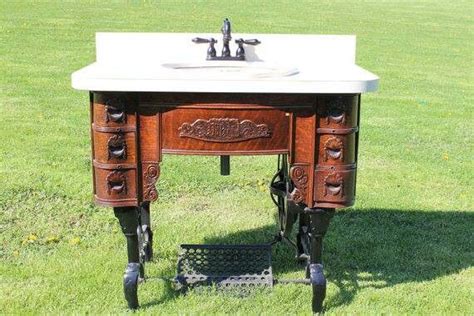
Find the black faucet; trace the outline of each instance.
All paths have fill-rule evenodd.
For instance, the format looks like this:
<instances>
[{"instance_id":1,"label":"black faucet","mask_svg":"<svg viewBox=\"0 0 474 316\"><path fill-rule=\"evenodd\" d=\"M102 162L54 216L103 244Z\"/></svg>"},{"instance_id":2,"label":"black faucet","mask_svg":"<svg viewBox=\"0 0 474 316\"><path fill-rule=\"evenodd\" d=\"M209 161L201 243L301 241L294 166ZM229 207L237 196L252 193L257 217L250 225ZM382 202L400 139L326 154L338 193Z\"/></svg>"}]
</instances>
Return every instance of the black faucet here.
<instances>
[{"instance_id":1,"label":"black faucet","mask_svg":"<svg viewBox=\"0 0 474 316\"><path fill-rule=\"evenodd\" d=\"M222 25L221 31L223 35L223 40L222 57L230 57L231 55L229 45L230 40L232 39L231 34L231 26L230 21L226 17L223 22L223 27Z\"/></svg>"},{"instance_id":2,"label":"black faucet","mask_svg":"<svg viewBox=\"0 0 474 316\"><path fill-rule=\"evenodd\" d=\"M227 17L226 19L225 17L221 31L223 35L223 41L222 56L216 56L216 50L213 44L217 43L217 40L213 38L203 38L197 37L192 40L193 42L198 44L205 43L210 43L207 52L207 60L245 60L245 53L244 44L249 45L255 46L261 43L258 39L253 39L245 40L241 38L235 40L235 43L239 45L236 52L236 56L232 56L230 51L229 44L232 38L231 33L231 24Z\"/></svg>"}]
</instances>

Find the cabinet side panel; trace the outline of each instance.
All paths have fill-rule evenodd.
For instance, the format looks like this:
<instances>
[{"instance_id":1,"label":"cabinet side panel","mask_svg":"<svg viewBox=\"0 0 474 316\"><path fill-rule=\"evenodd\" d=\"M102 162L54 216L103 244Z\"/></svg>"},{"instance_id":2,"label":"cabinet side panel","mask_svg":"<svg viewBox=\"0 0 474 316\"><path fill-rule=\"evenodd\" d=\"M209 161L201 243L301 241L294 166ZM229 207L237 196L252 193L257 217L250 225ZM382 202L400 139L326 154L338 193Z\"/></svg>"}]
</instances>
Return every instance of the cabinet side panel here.
<instances>
[{"instance_id":1,"label":"cabinet side panel","mask_svg":"<svg viewBox=\"0 0 474 316\"><path fill-rule=\"evenodd\" d=\"M160 145L160 141L161 137L160 132L160 121L161 113L157 109L147 108L139 108L139 131L140 137L139 141L140 151L140 157L142 161L159 162L161 154Z\"/></svg>"},{"instance_id":2,"label":"cabinet side panel","mask_svg":"<svg viewBox=\"0 0 474 316\"><path fill-rule=\"evenodd\" d=\"M159 162L161 161L161 111L157 108L153 108L139 107L139 117L138 115L139 127L140 166L141 174L141 197L143 201L155 201L158 197L158 193L156 189L156 183L160 174Z\"/></svg>"},{"instance_id":3,"label":"cabinet side panel","mask_svg":"<svg viewBox=\"0 0 474 316\"><path fill-rule=\"evenodd\" d=\"M95 169L92 163L95 159L94 152L95 152L94 145L93 128L92 127L94 123L94 94L91 92L89 92L90 114L90 128L91 148L91 166L93 182L93 194L95 197L96 193L95 173Z\"/></svg>"},{"instance_id":4,"label":"cabinet side panel","mask_svg":"<svg viewBox=\"0 0 474 316\"><path fill-rule=\"evenodd\" d=\"M309 206L313 204L312 198L312 194L314 186L314 175L315 145L316 116L314 107L309 106L292 112L292 150L290 154L290 164L291 166L289 174L292 181L295 187L291 195L292 199L297 203L303 203Z\"/></svg>"},{"instance_id":5,"label":"cabinet side panel","mask_svg":"<svg viewBox=\"0 0 474 316\"><path fill-rule=\"evenodd\" d=\"M314 152L313 154L314 147L313 149L311 145L314 141L314 134L315 114L313 108L310 108L298 111L293 113L294 126L293 131L294 135L294 139L293 141L294 145L291 160L292 163L311 163L313 159Z\"/></svg>"}]
</instances>

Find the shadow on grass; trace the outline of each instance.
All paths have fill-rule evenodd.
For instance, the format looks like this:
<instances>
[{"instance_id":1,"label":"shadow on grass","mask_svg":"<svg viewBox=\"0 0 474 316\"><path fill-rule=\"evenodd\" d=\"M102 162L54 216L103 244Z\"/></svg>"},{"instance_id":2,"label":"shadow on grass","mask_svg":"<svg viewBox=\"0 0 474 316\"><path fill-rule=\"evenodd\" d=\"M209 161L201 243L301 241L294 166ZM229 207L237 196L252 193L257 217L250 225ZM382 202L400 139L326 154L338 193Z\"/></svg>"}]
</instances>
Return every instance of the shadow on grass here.
<instances>
[{"instance_id":1,"label":"shadow on grass","mask_svg":"<svg viewBox=\"0 0 474 316\"><path fill-rule=\"evenodd\" d=\"M350 210L338 211L333 219L325 239L325 248L323 257L327 279L338 287L338 293L325 301L327 309L350 303L360 290L367 287L378 288L389 287L401 283L427 281L458 272L474 264L474 238L471 225L474 221L474 213L457 211L429 211L377 209ZM269 241L276 231L276 226L270 225L256 229L243 231L217 238L206 239L204 243L219 244L259 243ZM301 277L304 277L303 267L295 262L294 249L282 243L273 249L273 266L276 277L288 272L301 271ZM162 299L155 302L150 302L147 306L158 304L167 298L171 299L176 296L172 293L166 293Z\"/></svg>"}]
</instances>

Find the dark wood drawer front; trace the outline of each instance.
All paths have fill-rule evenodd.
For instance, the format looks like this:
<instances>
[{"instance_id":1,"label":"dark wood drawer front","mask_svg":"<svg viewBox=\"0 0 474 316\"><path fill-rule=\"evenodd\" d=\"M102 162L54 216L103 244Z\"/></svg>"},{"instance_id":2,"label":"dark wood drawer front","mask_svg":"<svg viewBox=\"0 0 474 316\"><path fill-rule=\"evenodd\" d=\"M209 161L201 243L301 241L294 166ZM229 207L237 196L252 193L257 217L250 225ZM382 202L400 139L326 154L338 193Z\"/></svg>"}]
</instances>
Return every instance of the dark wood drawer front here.
<instances>
[{"instance_id":1,"label":"dark wood drawer front","mask_svg":"<svg viewBox=\"0 0 474 316\"><path fill-rule=\"evenodd\" d=\"M356 144L356 134L354 133L345 135L331 134L318 134L319 152L317 164L320 165L337 165L352 164L356 162L355 150Z\"/></svg>"},{"instance_id":2,"label":"dark wood drawer front","mask_svg":"<svg viewBox=\"0 0 474 316\"><path fill-rule=\"evenodd\" d=\"M97 126L118 127L131 126L135 127L136 123L135 108L135 101L129 95L123 94L118 94L96 93L94 96L94 100L93 121Z\"/></svg>"},{"instance_id":3,"label":"dark wood drawer front","mask_svg":"<svg viewBox=\"0 0 474 316\"><path fill-rule=\"evenodd\" d=\"M129 203L132 205L136 205L137 201L137 194L136 181L137 177L135 169L107 169L95 167L94 169L95 183L95 194L96 200L99 204L112 206L116 205L125 206Z\"/></svg>"},{"instance_id":4,"label":"dark wood drawer front","mask_svg":"<svg viewBox=\"0 0 474 316\"><path fill-rule=\"evenodd\" d=\"M179 153L212 154L225 154L284 153L288 151L289 126L289 115L283 110L261 107L244 108L239 109L219 109L213 108L204 110L200 108L177 108L164 112L162 116L163 128L163 152Z\"/></svg>"},{"instance_id":5,"label":"dark wood drawer front","mask_svg":"<svg viewBox=\"0 0 474 316\"><path fill-rule=\"evenodd\" d=\"M353 205L355 196L355 190L356 170L352 168L348 169L342 168L333 167L329 168L317 168L315 175L315 184L314 199L316 202L316 206L323 207L336 207Z\"/></svg>"},{"instance_id":6,"label":"dark wood drawer front","mask_svg":"<svg viewBox=\"0 0 474 316\"><path fill-rule=\"evenodd\" d=\"M318 128L352 128L358 126L358 105L359 99L358 95L343 95L333 96L327 95L329 96L321 96L318 100Z\"/></svg>"},{"instance_id":7,"label":"dark wood drawer front","mask_svg":"<svg viewBox=\"0 0 474 316\"><path fill-rule=\"evenodd\" d=\"M135 132L121 133L109 133L93 131L94 151L94 161L105 164L136 164L136 136Z\"/></svg>"}]
</instances>

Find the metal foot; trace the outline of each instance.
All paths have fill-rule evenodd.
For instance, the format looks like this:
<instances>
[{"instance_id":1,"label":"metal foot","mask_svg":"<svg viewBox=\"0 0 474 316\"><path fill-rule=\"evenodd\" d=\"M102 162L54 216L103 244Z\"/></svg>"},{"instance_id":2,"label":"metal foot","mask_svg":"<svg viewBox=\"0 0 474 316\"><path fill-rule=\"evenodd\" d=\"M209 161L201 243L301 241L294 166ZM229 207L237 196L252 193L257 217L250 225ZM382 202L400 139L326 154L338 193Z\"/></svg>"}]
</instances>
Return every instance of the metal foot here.
<instances>
[{"instance_id":1,"label":"metal foot","mask_svg":"<svg viewBox=\"0 0 474 316\"><path fill-rule=\"evenodd\" d=\"M326 279L323 273L323 264L310 264L308 266L310 278L310 282L312 286L313 295L312 300L312 309L313 313L318 313L322 312L323 308L323 302L325 298L326 294Z\"/></svg>"},{"instance_id":2,"label":"metal foot","mask_svg":"<svg viewBox=\"0 0 474 316\"><path fill-rule=\"evenodd\" d=\"M136 309L139 307L137 289L138 291L138 284L140 273L141 267L140 263L128 263L125 272L123 279L124 295L130 309Z\"/></svg>"}]
</instances>

